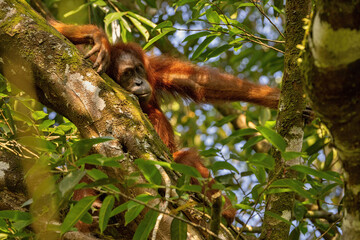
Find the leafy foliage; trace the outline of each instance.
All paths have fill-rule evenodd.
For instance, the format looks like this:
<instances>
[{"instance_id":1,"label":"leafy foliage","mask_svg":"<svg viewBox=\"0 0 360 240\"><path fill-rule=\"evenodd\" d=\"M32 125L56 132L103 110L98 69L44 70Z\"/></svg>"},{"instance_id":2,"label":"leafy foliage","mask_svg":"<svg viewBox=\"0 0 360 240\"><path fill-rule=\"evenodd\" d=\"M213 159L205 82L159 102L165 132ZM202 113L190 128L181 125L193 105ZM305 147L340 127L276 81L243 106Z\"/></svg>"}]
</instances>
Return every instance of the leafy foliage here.
<instances>
[{"instance_id":1,"label":"leafy foliage","mask_svg":"<svg viewBox=\"0 0 360 240\"><path fill-rule=\"evenodd\" d=\"M273 130L276 113L267 109L241 103L230 103L231 113L225 114L219 106L197 105L184 101L171 101L163 108L178 134L182 146L200 149L206 165L212 172L217 182L212 187L223 190L238 210L238 216L242 222L252 225L258 223L264 215L264 201L268 193L293 191L301 197L294 207L294 221L287 221L281 216L272 214L275 219L294 225L294 229L290 235L291 239L314 234L309 226L319 227L320 223L306 219L307 206L312 205L337 213L340 206L342 181L336 151L331 148L327 131L316 121L306 128L302 152L286 152L286 140ZM66 22L70 16L84 15L98 25L102 25L109 36L118 36L112 41L138 42L146 49L158 53L178 55L224 69L233 74L253 80L262 79L261 83L275 86L280 82L283 66L283 37L264 17L256 8L262 8L281 31L283 23L278 16L284 13L282 1L261 1L257 7L251 2L235 1L180 0L173 3L150 0L129 2L93 0L69 9L62 20ZM23 158L46 162L55 180L55 189L62 225L53 228L62 233L72 230L79 219L90 223L88 210L99 211L99 224L100 234L104 234L114 218L119 214L123 214L126 225L132 222L144 209L149 202L164 198L160 195L143 194L126 202L119 202L121 192L118 186L119 182L98 169L87 170L84 165L121 168L119 161L124 157L109 158L96 154L88 155L92 145L111 140L111 138L85 139L80 140L75 126L65 118L54 113L12 86L0 74L0 128L1 132L0 143L1 151L10 150ZM165 189L158 166L181 173L182 176L176 184L168 187L176 190L178 197L172 199L186 202L176 214L184 219L180 210L194 208L194 204L189 201L190 196L201 193L203 187L189 183L193 177L204 186L210 179L204 179L193 167L143 159L136 159L139 173L125 179L121 184L131 187L143 187L161 190ZM27 227L34 221L30 213L17 211L0 211L0 239L35 237ZM268 172L277 168L274 160L267 151L261 151L260 144L271 145L280 152L285 161L302 157L305 165L291 167L290 171L298 172L298 179L269 182ZM160 212L150 209L138 226L133 239L147 239L155 225ZM100 211L90 207L97 197L86 197L77 202L70 200L75 189L92 188L101 192L100 196L103 200ZM186 239L187 224L175 218L170 226L174 239ZM247 127L239 129L236 123L240 115L246 117ZM50 8L60 12L58 1L45 1ZM201 211L209 212L208 206L198 202L196 208ZM85 175L95 181L87 184L80 181ZM147 182L140 184L136 181L141 174ZM324 231L330 226L328 222L320 227ZM28 204L34 205L33 198Z\"/></svg>"}]
</instances>

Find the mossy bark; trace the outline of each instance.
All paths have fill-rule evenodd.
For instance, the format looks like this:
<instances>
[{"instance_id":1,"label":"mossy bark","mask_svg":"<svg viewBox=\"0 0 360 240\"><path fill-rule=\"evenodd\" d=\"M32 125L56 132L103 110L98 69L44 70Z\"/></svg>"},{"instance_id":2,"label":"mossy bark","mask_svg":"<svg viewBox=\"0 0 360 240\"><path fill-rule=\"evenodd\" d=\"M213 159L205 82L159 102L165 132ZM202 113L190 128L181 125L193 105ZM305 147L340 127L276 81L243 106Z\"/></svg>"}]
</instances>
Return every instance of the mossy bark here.
<instances>
[{"instance_id":1,"label":"mossy bark","mask_svg":"<svg viewBox=\"0 0 360 240\"><path fill-rule=\"evenodd\" d=\"M122 162L122 170L111 168L104 169L108 176L122 180L124 176L138 171L132 160L138 158L149 160L172 161L168 150L156 133L148 119L142 112L134 96L124 91L112 80L106 77L102 78L91 68L91 64L84 60L75 47L49 25L23 1L1 0L0 5L0 71L7 79L21 88L47 106L66 117L76 125L84 138L111 136L115 138L112 141L97 145L95 151L108 156L118 156L126 153L126 157ZM132 197L144 192L158 194L155 190L138 188L132 189L119 186L124 193ZM125 226L120 226L116 233L121 235L121 232L134 233L142 217ZM159 236L162 231L160 239L169 239L169 233L171 218L167 218L168 222L163 221L159 229ZM203 237L189 225L188 230L193 236ZM168 172L174 182L174 173Z\"/></svg>"},{"instance_id":2,"label":"mossy bark","mask_svg":"<svg viewBox=\"0 0 360 240\"><path fill-rule=\"evenodd\" d=\"M345 188L344 205L344 217L342 227L342 239L360 239L360 133L360 13L360 0L332 1L325 1L317 1L317 10L313 16L311 29L308 40L308 45L304 57L303 69L306 91L312 101L312 106L331 133L333 145L336 149L343 164Z\"/></svg>"},{"instance_id":3,"label":"mossy bark","mask_svg":"<svg viewBox=\"0 0 360 240\"><path fill-rule=\"evenodd\" d=\"M306 0L296 1L292 0L286 2L285 54L284 59L284 71L276 130L283 136L287 143L286 151L292 151L299 152L301 151L303 136L303 128L304 122L302 117L302 113L305 107L305 104L302 81L302 75L299 67L297 63L297 59L299 55L299 50L296 46L303 40L304 34L303 23L302 19L306 17L310 12L311 0ZM270 212L279 216L290 222L291 220L295 193L277 193L275 194L270 194L267 199L265 216L262 230L261 239L288 239L289 235L290 225L284 221L277 219L266 214ZM296 164L300 164L300 158L285 162L277 150L273 149L273 155L276 161L275 171L269 173L269 181L273 181L281 179L291 179L296 177L295 173L287 170L286 167Z\"/></svg>"}]
</instances>

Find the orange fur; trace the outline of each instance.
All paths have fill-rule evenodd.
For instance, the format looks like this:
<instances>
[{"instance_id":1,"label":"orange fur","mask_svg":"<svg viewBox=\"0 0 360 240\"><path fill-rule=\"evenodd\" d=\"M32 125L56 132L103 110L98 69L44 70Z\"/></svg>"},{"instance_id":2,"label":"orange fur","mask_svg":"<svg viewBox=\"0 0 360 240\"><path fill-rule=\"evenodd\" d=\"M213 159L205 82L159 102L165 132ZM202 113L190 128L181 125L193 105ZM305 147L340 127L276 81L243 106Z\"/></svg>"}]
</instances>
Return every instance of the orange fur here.
<instances>
[{"instance_id":1,"label":"orange fur","mask_svg":"<svg viewBox=\"0 0 360 240\"><path fill-rule=\"evenodd\" d=\"M205 179L210 177L208 169L204 166L200 157L195 150L187 150L177 151L173 130L170 123L166 118L160 107L159 100L163 91L176 95L191 99L199 103L226 101L245 101L277 109L280 93L279 89L255 84L241 79L226 73L222 73L215 69L201 67L169 57L160 56L158 57L150 57L146 55L139 45L133 43L127 44L121 43L111 46L102 30L92 25L78 26L68 25L53 21L50 21L51 24L74 43L91 43L93 40L95 44L101 46L96 62L109 61L110 67L107 67L106 73L120 84L121 80L121 71L119 71L117 60L124 54L129 54L138 61L142 62L146 71L147 79L152 88L152 94L148 102L140 102L142 109L148 116L159 136L168 147L173 154L175 162L195 167ZM225 202L223 214L229 224L234 220L236 211L232 206L230 200L225 196ZM219 190L210 189L215 180L210 180L205 194L210 200L212 195Z\"/></svg>"}]
</instances>

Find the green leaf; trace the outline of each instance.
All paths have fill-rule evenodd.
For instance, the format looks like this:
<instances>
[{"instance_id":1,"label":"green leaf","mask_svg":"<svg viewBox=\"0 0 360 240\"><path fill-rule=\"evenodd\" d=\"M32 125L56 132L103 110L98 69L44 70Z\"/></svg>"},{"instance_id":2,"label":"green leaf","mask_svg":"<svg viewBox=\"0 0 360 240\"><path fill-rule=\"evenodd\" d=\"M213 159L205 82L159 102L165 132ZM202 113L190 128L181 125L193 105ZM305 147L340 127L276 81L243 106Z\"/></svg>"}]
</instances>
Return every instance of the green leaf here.
<instances>
[{"instance_id":1,"label":"green leaf","mask_svg":"<svg viewBox=\"0 0 360 240\"><path fill-rule=\"evenodd\" d=\"M125 13L123 12L113 12L115 13L110 13L105 16L104 21L105 26L107 26L112 23L112 22L116 20L120 20Z\"/></svg>"},{"instance_id":2,"label":"green leaf","mask_svg":"<svg viewBox=\"0 0 360 240\"><path fill-rule=\"evenodd\" d=\"M150 36L149 32L148 31L138 20L133 17L129 16L127 16L129 19L139 31L144 37L147 42Z\"/></svg>"},{"instance_id":3,"label":"green leaf","mask_svg":"<svg viewBox=\"0 0 360 240\"><path fill-rule=\"evenodd\" d=\"M185 184L183 185L177 190L182 191L196 192L201 193L202 191L202 187L198 185L187 185Z\"/></svg>"},{"instance_id":4,"label":"green leaf","mask_svg":"<svg viewBox=\"0 0 360 240\"><path fill-rule=\"evenodd\" d=\"M150 40L143 48L145 50L149 47L154 43L169 33L174 31L177 29L173 28L168 28L164 29L162 33L159 34L151 39Z\"/></svg>"},{"instance_id":5,"label":"green leaf","mask_svg":"<svg viewBox=\"0 0 360 240\"><path fill-rule=\"evenodd\" d=\"M136 218L141 212L144 208L145 206L136 202L130 200L128 206L127 204L128 210L125 214L125 225L126 225ZM146 204L151 200L152 200L158 197L146 194L141 194L137 196L136 195L136 199Z\"/></svg>"},{"instance_id":6,"label":"green leaf","mask_svg":"<svg viewBox=\"0 0 360 240\"><path fill-rule=\"evenodd\" d=\"M264 139L264 137L262 136L256 136L251 138L243 145L242 149L246 149L251 147L253 146Z\"/></svg>"},{"instance_id":7,"label":"green leaf","mask_svg":"<svg viewBox=\"0 0 360 240\"><path fill-rule=\"evenodd\" d=\"M213 164L212 164L210 168L211 168L214 173L214 175L217 171L225 169L228 170L233 171L239 174L238 170L231 164L229 162L223 161L218 161Z\"/></svg>"},{"instance_id":8,"label":"green leaf","mask_svg":"<svg viewBox=\"0 0 360 240\"><path fill-rule=\"evenodd\" d=\"M269 108L261 108L260 112L259 121L260 125L264 126L267 121L270 120L271 116L271 112Z\"/></svg>"},{"instance_id":9,"label":"green leaf","mask_svg":"<svg viewBox=\"0 0 360 240\"><path fill-rule=\"evenodd\" d=\"M319 196L319 199L321 199L325 197L332 189L339 185L340 184L334 183L332 184L331 184L324 186L323 187L321 190L322 191L319 191L317 195Z\"/></svg>"},{"instance_id":10,"label":"green leaf","mask_svg":"<svg viewBox=\"0 0 360 240\"><path fill-rule=\"evenodd\" d=\"M212 23L218 24L220 23L220 19L217 12L211 9L208 9L206 12L206 17L209 22L209 23L214 24Z\"/></svg>"},{"instance_id":11,"label":"green leaf","mask_svg":"<svg viewBox=\"0 0 360 240\"><path fill-rule=\"evenodd\" d=\"M288 161L299 157L303 155L303 153L299 152L282 152L282 154L281 154L285 161Z\"/></svg>"},{"instance_id":12,"label":"green leaf","mask_svg":"<svg viewBox=\"0 0 360 240\"><path fill-rule=\"evenodd\" d=\"M154 227L156 223L157 218L159 214L158 212L153 210L149 210L146 214L144 218L140 223L137 228L135 233L133 237L133 240L146 240Z\"/></svg>"},{"instance_id":13,"label":"green leaf","mask_svg":"<svg viewBox=\"0 0 360 240\"><path fill-rule=\"evenodd\" d=\"M89 152L93 145L109 141L115 139L112 137L98 137L100 138L84 139L80 140L76 142L72 145L72 150L75 155L79 157L80 157Z\"/></svg>"},{"instance_id":14,"label":"green leaf","mask_svg":"<svg viewBox=\"0 0 360 240\"><path fill-rule=\"evenodd\" d=\"M256 153L252 155L251 155L249 159L247 160L252 164L260 167L264 167L267 168L271 170L273 170L275 165L275 159L271 156L269 154L261 153Z\"/></svg>"},{"instance_id":15,"label":"green leaf","mask_svg":"<svg viewBox=\"0 0 360 240\"><path fill-rule=\"evenodd\" d=\"M61 232L61 236L62 235L71 229L75 224L78 220L80 220L83 215L89 210L93 203L97 198L97 196L90 196L82 198L79 202L77 202L75 206L71 208L69 212L66 216L60 228Z\"/></svg>"},{"instance_id":16,"label":"green leaf","mask_svg":"<svg viewBox=\"0 0 360 240\"><path fill-rule=\"evenodd\" d=\"M208 36L203 42L199 44L199 45L194 52L192 57L190 58L193 60L199 57L200 55L208 46L216 37L217 36Z\"/></svg>"},{"instance_id":17,"label":"green leaf","mask_svg":"<svg viewBox=\"0 0 360 240\"><path fill-rule=\"evenodd\" d=\"M223 125L232 121L238 117L237 115L229 115L225 117L224 117L220 120L215 122L214 126L219 127L223 126Z\"/></svg>"},{"instance_id":18,"label":"green leaf","mask_svg":"<svg viewBox=\"0 0 360 240\"><path fill-rule=\"evenodd\" d=\"M207 32L198 32L200 33L196 33L188 36L182 41L185 42L192 41L198 39L202 37L207 36L211 33Z\"/></svg>"},{"instance_id":19,"label":"green leaf","mask_svg":"<svg viewBox=\"0 0 360 240\"><path fill-rule=\"evenodd\" d=\"M72 11L70 11L65 14L64 15L65 19L66 18L81 11L81 10L85 8L89 5L90 5L95 1L92 1L88 2L79 6L78 8Z\"/></svg>"},{"instance_id":20,"label":"green leaf","mask_svg":"<svg viewBox=\"0 0 360 240\"><path fill-rule=\"evenodd\" d=\"M325 172L314 169L307 166L297 165L290 167L290 169L307 174L312 175L316 177L322 178L331 181L333 181L341 185L343 184L339 176L337 177Z\"/></svg>"},{"instance_id":21,"label":"green leaf","mask_svg":"<svg viewBox=\"0 0 360 240\"><path fill-rule=\"evenodd\" d=\"M155 28L157 25L148 19L142 16L132 12L127 12L127 14L133 17L141 22L146 25L150 26L151 28Z\"/></svg>"},{"instance_id":22,"label":"green leaf","mask_svg":"<svg viewBox=\"0 0 360 240\"><path fill-rule=\"evenodd\" d=\"M307 211L307 208L301 203L297 201L296 201L294 205L294 210L293 208L294 215L296 219L296 220L301 221L305 215Z\"/></svg>"},{"instance_id":23,"label":"green leaf","mask_svg":"<svg viewBox=\"0 0 360 240\"><path fill-rule=\"evenodd\" d=\"M26 123L28 126L32 126L33 124L33 122L31 118L30 118L26 115L20 112L12 110L10 110L11 114L11 116L12 116L14 120L18 121L22 121Z\"/></svg>"},{"instance_id":24,"label":"green leaf","mask_svg":"<svg viewBox=\"0 0 360 240\"><path fill-rule=\"evenodd\" d=\"M162 181L162 177L159 171L155 165L150 164L146 163L150 161L137 161L134 163L136 163L146 180L150 183L153 183L157 185L161 185Z\"/></svg>"},{"instance_id":25,"label":"green leaf","mask_svg":"<svg viewBox=\"0 0 360 240\"><path fill-rule=\"evenodd\" d=\"M88 212L87 212L81 217L80 221L81 221L87 224L91 224L93 222L93 218L91 214Z\"/></svg>"},{"instance_id":26,"label":"green leaf","mask_svg":"<svg viewBox=\"0 0 360 240\"><path fill-rule=\"evenodd\" d=\"M186 240L187 238L187 224L184 222L175 218L174 218L171 224L171 240ZM182 218L184 218L183 214L180 211L179 216Z\"/></svg>"},{"instance_id":27,"label":"green leaf","mask_svg":"<svg viewBox=\"0 0 360 240\"><path fill-rule=\"evenodd\" d=\"M24 221L31 220L31 214L28 212L23 212L16 210L4 210L0 211L0 218L3 218L8 219L14 221Z\"/></svg>"},{"instance_id":28,"label":"green leaf","mask_svg":"<svg viewBox=\"0 0 360 240\"><path fill-rule=\"evenodd\" d=\"M119 180L111 178L102 178L100 179L95 181L88 184L82 183L76 186L76 189L93 188L102 186L106 188L108 187L111 189L116 191L119 190L112 184L116 184L119 183ZM116 190L114 189L116 188ZM108 185L110 186L107 186Z\"/></svg>"},{"instance_id":29,"label":"green leaf","mask_svg":"<svg viewBox=\"0 0 360 240\"><path fill-rule=\"evenodd\" d=\"M282 152L284 152L287 144L281 135L277 133L273 130L263 126L257 126L256 128L271 144L275 147Z\"/></svg>"},{"instance_id":30,"label":"green leaf","mask_svg":"<svg viewBox=\"0 0 360 240\"><path fill-rule=\"evenodd\" d=\"M75 163L77 167L78 166L79 166L87 164L102 166L115 167L121 168L121 166L119 162L117 162L125 157L123 155L116 157L104 157L103 155L99 154L92 154L80 159Z\"/></svg>"},{"instance_id":31,"label":"green leaf","mask_svg":"<svg viewBox=\"0 0 360 240\"><path fill-rule=\"evenodd\" d=\"M260 166L258 166L255 164L251 165L249 165L250 170L252 170L252 172L253 172L260 183L265 183L266 181L266 173L264 167Z\"/></svg>"},{"instance_id":32,"label":"green leaf","mask_svg":"<svg viewBox=\"0 0 360 240\"><path fill-rule=\"evenodd\" d=\"M95 169L87 170L87 174L92 178L96 180L96 182L95 183L87 184L87 186L91 186L91 184L94 184L100 181L100 180L105 181L101 183L106 184L106 181L117 181L117 180L112 179L108 179L108 176L103 172L99 170L94 168ZM111 184L104 186L106 188L116 192L120 192L120 190L118 188Z\"/></svg>"},{"instance_id":33,"label":"green leaf","mask_svg":"<svg viewBox=\"0 0 360 240\"><path fill-rule=\"evenodd\" d=\"M110 195L108 195L104 200L101 207L99 214L99 227L102 234L105 229L106 229L108 222L111 216L112 209L114 205L115 200L114 196Z\"/></svg>"},{"instance_id":34,"label":"green leaf","mask_svg":"<svg viewBox=\"0 0 360 240\"><path fill-rule=\"evenodd\" d=\"M21 144L39 151L43 151L54 152L56 149L56 145L53 143L49 141L38 137L29 136L25 136L20 138L19 138L18 142Z\"/></svg>"},{"instance_id":35,"label":"green leaf","mask_svg":"<svg viewBox=\"0 0 360 240\"><path fill-rule=\"evenodd\" d=\"M226 44L224 45L223 45L214 49L214 50L209 53L206 57L209 59L215 57L216 57L222 53L226 51L232 47L231 45Z\"/></svg>"},{"instance_id":36,"label":"green leaf","mask_svg":"<svg viewBox=\"0 0 360 240\"><path fill-rule=\"evenodd\" d=\"M55 120L51 120L47 119L48 120L45 120L41 123L40 123L38 127L40 131L41 130L42 131L47 129L51 126L55 124Z\"/></svg>"},{"instance_id":37,"label":"green leaf","mask_svg":"<svg viewBox=\"0 0 360 240\"><path fill-rule=\"evenodd\" d=\"M211 157L218 156L218 153L221 151L218 149L211 148L207 150L205 150L200 152L201 156L207 157Z\"/></svg>"},{"instance_id":38,"label":"green leaf","mask_svg":"<svg viewBox=\"0 0 360 240\"><path fill-rule=\"evenodd\" d=\"M233 206L237 209L240 209L249 210L254 208L250 206L245 204L236 204Z\"/></svg>"},{"instance_id":39,"label":"green leaf","mask_svg":"<svg viewBox=\"0 0 360 240\"><path fill-rule=\"evenodd\" d=\"M112 217L118 214L119 214L124 211L128 209L128 206L130 202L125 202L127 203L124 203L112 210L112 211L110 215L110 217Z\"/></svg>"},{"instance_id":40,"label":"green leaf","mask_svg":"<svg viewBox=\"0 0 360 240\"><path fill-rule=\"evenodd\" d=\"M237 131L232 132L231 137L241 137L245 136L252 135L258 132L256 129L248 128L244 128L246 129L235 130Z\"/></svg>"},{"instance_id":41,"label":"green leaf","mask_svg":"<svg viewBox=\"0 0 360 240\"><path fill-rule=\"evenodd\" d=\"M313 199L312 195L306 190L305 190L302 182L296 180L288 179L283 179L279 180L276 180L276 181L272 183L270 187L287 187L291 189L300 195L309 199Z\"/></svg>"},{"instance_id":42,"label":"green leaf","mask_svg":"<svg viewBox=\"0 0 360 240\"><path fill-rule=\"evenodd\" d=\"M59 191L61 193L61 197L64 197L71 192L83 177L85 176L86 172L87 171L77 170L72 172L71 172L64 177L58 185Z\"/></svg>"},{"instance_id":43,"label":"green leaf","mask_svg":"<svg viewBox=\"0 0 360 240\"><path fill-rule=\"evenodd\" d=\"M158 24L154 29L154 30L166 28L170 28L173 27L173 23L171 21L167 20L165 21L164 21Z\"/></svg>"},{"instance_id":44,"label":"green leaf","mask_svg":"<svg viewBox=\"0 0 360 240\"><path fill-rule=\"evenodd\" d=\"M196 1L197 0L180 0L175 3L173 4L176 6L182 6L189 3Z\"/></svg>"},{"instance_id":45,"label":"green leaf","mask_svg":"<svg viewBox=\"0 0 360 240\"><path fill-rule=\"evenodd\" d=\"M43 111L35 111L31 113L32 116L34 120L39 120L45 118L48 114Z\"/></svg>"},{"instance_id":46,"label":"green leaf","mask_svg":"<svg viewBox=\"0 0 360 240\"><path fill-rule=\"evenodd\" d=\"M171 164L172 169L186 175L192 176L190 177L200 178L202 177L198 170L193 167L182 164L174 163Z\"/></svg>"},{"instance_id":47,"label":"green leaf","mask_svg":"<svg viewBox=\"0 0 360 240\"><path fill-rule=\"evenodd\" d=\"M252 3L240 3L237 7L237 8L246 7L252 7L256 6Z\"/></svg>"},{"instance_id":48,"label":"green leaf","mask_svg":"<svg viewBox=\"0 0 360 240\"><path fill-rule=\"evenodd\" d=\"M136 218L141 212L144 208L145 207L144 205L133 202L132 202L133 204L132 205L125 214L125 226Z\"/></svg>"}]
</instances>

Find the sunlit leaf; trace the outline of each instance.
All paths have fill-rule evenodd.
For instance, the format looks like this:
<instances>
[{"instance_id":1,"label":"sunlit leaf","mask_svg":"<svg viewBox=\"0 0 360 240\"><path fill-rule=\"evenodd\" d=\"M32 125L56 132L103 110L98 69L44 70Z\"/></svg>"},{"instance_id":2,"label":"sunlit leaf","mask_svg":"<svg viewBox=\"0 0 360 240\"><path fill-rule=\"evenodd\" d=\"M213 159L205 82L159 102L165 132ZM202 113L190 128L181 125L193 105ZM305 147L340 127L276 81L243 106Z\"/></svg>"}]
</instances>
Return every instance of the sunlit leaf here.
<instances>
[{"instance_id":1,"label":"sunlit leaf","mask_svg":"<svg viewBox=\"0 0 360 240\"><path fill-rule=\"evenodd\" d=\"M140 21L139 22L136 18L129 16L127 16L129 19L139 31L144 37L147 42L148 40L149 39L150 35L147 29L142 25Z\"/></svg>"},{"instance_id":2,"label":"sunlit leaf","mask_svg":"<svg viewBox=\"0 0 360 240\"><path fill-rule=\"evenodd\" d=\"M34 120L39 120L45 118L48 114L43 111L35 111L31 113L32 116Z\"/></svg>"},{"instance_id":3,"label":"sunlit leaf","mask_svg":"<svg viewBox=\"0 0 360 240\"><path fill-rule=\"evenodd\" d=\"M133 12L127 12L127 14L133 17L141 22L146 25L150 26L151 28L155 28L157 25L150 20L144 17Z\"/></svg>"},{"instance_id":4,"label":"sunlit leaf","mask_svg":"<svg viewBox=\"0 0 360 240\"><path fill-rule=\"evenodd\" d=\"M213 23L218 24L220 23L220 19L217 12L212 10L213 9L208 9L206 12L206 17L209 22L209 23Z\"/></svg>"}]
</instances>

